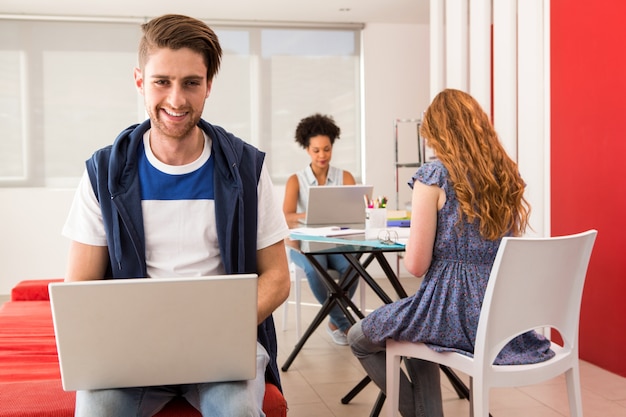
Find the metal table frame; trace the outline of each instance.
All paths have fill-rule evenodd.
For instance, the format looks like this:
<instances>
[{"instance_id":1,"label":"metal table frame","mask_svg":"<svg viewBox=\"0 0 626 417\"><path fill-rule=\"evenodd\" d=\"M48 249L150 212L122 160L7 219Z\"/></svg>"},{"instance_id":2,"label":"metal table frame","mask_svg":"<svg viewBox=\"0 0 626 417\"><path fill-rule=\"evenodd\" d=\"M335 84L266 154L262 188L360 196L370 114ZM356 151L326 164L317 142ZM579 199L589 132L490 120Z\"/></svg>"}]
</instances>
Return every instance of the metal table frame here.
<instances>
[{"instance_id":1,"label":"metal table frame","mask_svg":"<svg viewBox=\"0 0 626 417\"><path fill-rule=\"evenodd\" d=\"M407 295L396 274L385 257L385 253L404 252L404 247L397 245L367 245L353 244L353 240L349 240L348 244L324 242L308 241L301 241L300 252L307 258L322 277L329 293L328 297L317 314L288 357L281 369L287 371L308 339L327 316L334 305L338 305L352 324L356 322L352 312L360 319L364 318L363 314L350 298L347 290L361 277L365 282L384 303L394 302L365 269L376 259L399 298L403 298ZM314 257L323 254L342 254L352 267L336 282ZM450 369L444 366L439 366L449 379L459 398L470 399L469 389L459 377ZM344 404L349 403L371 380L367 375L347 394L340 400ZM385 399L385 395L381 390L370 416L378 417ZM362 262L363 255L367 255Z\"/></svg>"}]
</instances>

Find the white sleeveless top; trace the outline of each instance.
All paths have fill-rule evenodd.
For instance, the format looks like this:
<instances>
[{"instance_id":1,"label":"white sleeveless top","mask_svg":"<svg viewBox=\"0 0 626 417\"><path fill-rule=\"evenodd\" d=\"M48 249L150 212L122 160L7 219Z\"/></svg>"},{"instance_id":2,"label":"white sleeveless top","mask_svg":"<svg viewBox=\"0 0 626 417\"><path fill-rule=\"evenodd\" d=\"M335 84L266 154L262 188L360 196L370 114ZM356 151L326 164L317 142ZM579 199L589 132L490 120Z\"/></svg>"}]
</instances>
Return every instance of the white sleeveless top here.
<instances>
[{"instance_id":1,"label":"white sleeveless top","mask_svg":"<svg viewBox=\"0 0 626 417\"><path fill-rule=\"evenodd\" d=\"M310 165L307 165L306 169L296 172L299 184L299 190L297 206L297 212L301 213L306 211L308 201L309 189L310 186L317 186L319 185ZM329 165L329 168L325 185L343 185L343 170Z\"/></svg>"}]
</instances>

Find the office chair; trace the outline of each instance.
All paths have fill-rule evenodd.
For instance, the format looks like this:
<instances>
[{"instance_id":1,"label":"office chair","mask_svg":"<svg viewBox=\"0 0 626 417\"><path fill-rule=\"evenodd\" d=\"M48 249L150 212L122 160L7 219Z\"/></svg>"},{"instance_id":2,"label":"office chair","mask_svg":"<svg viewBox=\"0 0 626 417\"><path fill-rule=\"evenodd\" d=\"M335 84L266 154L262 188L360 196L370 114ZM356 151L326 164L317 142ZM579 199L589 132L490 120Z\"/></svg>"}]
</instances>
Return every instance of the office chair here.
<instances>
[{"instance_id":1,"label":"office chair","mask_svg":"<svg viewBox=\"0 0 626 417\"><path fill-rule=\"evenodd\" d=\"M294 262L290 261L289 266L290 279L294 287L294 301L286 300L283 306L283 323L282 328L284 332L287 328L287 325L289 309L289 304L295 304L296 329L296 333L298 340L301 336L301 284L302 280L306 280L306 276L303 269L297 266Z\"/></svg>"},{"instance_id":2,"label":"office chair","mask_svg":"<svg viewBox=\"0 0 626 417\"><path fill-rule=\"evenodd\" d=\"M388 341L386 350L388 416L398 416L400 367L401 357L419 358L456 369L470 376L470 408L472 417L486 417L489 413L489 394L492 387L511 387L535 384L565 373L571 416L582 417L582 407L579 375L578 338L579 317L583 287L589 262L597 231L590 230L583 233L568 236L544 238L503 238L494 262L484 298L478 325L473 358L454 352L436 352L424 344L401 341ZM555 357L540 363L521 365L493 365L494 360L502 348L513 338L530 330L547 326L558 331L563 339L563 347L552 341L552 350L556 353Z\"/></svg>"}]
</instances>

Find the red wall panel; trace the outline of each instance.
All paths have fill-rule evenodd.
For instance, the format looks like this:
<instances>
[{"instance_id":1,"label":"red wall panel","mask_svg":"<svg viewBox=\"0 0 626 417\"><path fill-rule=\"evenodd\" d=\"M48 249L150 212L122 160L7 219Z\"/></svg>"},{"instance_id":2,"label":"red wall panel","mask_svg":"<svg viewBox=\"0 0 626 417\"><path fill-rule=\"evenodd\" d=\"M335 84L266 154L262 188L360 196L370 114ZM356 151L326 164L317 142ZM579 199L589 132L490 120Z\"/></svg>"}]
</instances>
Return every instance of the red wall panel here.
<instances>
[{"instance_id":1,"label":"red wall panel","mask_svg":"<svg viewBox=\"0 0 626 417\"><path fill-rule=\"evenodd\" d=\"M626 12L626 3L622 0L603 0L592 2L577 0L551 0L551 221L552 235L568 234L594 228L599 231L591 261L583 298L580 332L580 358L626 377L626 26L622 23Z\"/></svg>"}]
</instances>

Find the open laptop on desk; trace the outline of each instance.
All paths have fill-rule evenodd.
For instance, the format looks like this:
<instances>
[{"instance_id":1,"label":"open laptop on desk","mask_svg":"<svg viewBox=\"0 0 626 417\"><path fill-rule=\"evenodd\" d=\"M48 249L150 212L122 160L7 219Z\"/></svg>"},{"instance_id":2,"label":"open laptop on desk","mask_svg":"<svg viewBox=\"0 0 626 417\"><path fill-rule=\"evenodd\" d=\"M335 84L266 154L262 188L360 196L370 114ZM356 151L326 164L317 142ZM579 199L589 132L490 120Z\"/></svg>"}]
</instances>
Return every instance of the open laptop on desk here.
<instances>
[{"instance_id":1,"label":"open laptop on desk","mask_svg":"<svg viewBox=\"0 0 626 417\"><path fill-rule=\"evenodd\" d=\"M257 276L253 274L187 278L121 279L49 284L49 290L63 387L65 391L126 387L242 380L254 379L256 374L257 308Z\"/></svg>"},{"instance_id":2,"label":"open laptop on desk","mask_svg":"<svg viewBox=\"0 0 626 417\"><path fill-rule=\"evenodd\" d=\"M301 219L301 223L309 227L324 226L335 226L355 228L363 228L365 223L365 206L364 195L371 201L373 190L373 186L369 185L345 185L341 186L313 186L309 187L308 205L306 209L306 219Z\"/></svg>"}]
</instances>

